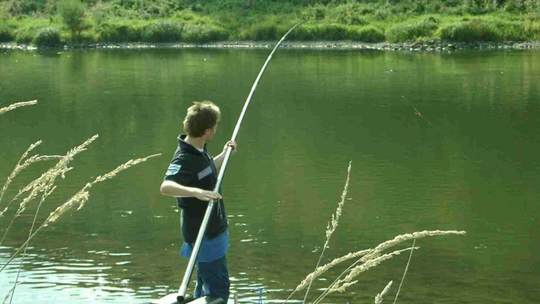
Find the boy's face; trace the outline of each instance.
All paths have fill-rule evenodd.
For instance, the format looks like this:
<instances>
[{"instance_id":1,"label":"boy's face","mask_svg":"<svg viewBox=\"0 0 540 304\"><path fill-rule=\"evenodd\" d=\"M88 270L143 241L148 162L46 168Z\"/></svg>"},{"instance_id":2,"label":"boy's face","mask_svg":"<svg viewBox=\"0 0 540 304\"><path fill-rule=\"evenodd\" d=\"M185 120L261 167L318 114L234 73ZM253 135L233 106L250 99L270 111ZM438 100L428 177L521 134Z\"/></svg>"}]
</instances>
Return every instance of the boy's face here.
<instances>
[{"instance_id":1,"label":"boy's face","mask_svg":"<svg viewBox=\"0 0 540 304\"><path fill-rule=\"evenodd\" d=\"M217 131L217 129L218 125L216 124L213 128L207 129L205 133L207 143L208 142L212 140L214 136Z\"/></svg>"}]
</instances>

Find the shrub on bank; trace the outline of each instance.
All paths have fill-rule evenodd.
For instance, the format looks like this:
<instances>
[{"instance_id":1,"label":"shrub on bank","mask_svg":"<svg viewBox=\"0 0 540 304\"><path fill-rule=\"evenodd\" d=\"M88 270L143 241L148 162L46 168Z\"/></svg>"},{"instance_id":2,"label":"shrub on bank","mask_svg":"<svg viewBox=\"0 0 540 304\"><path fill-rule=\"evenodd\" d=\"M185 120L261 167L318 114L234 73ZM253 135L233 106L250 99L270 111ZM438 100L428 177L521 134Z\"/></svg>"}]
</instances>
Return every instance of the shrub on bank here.
<instances>
[{"instance_id":1,"label":"shrub on bank","mask_svg":"<svg viewBox=\"0 0 540 304\"><path fill-rule=\"evenodd\" d=\"M58 11L62 20L66 26L71 32L73 37L72 39L75 39L75 37L80 35L82 31L88 27L88 25L85 20L85 16L86 8L84 4L79 0L62 0L58 2Z\"/></svg>"},{"instance_id":2,"label":"shrub on bank","mask_svg":"<svg viewBox=\"0 0 540 304\"><path fill-rule=\"evenodd\" d=\"M245 30L240 34L240 39L245 40L263 41L274 40L278 39L286 32L287 28L278 25L275 20L265 20L265 21L253 24Z\"/></svg>"},{"instance_id":3,"label":"shrub on bank","mask_svg":"<svg viewBox=\"0 0 540 304\"><path fill-rule=\"evenodd\" d=\"M384 32L380 29L373 26L362 26L364 27L342 25L340 24L305 24L298 27L291 33L290 40L306 41L323 40L330 41L349 40L367 42L380 42L385 40Z\"/></svg>"},{"instance_id":4,"label":"shrub on bank","mask_svg":"<svg viewBox=\"0 0 540 304\"><path fill-rule=\"evenodd\" d=\"M8 42L13 41L15 37L13 28L11 25L7 24L7 22L3 20L0 20L0 42Z\"/></svg>"},{"instance_id":5,"label":"shrub on bank","mask_svg":"<svg viewBox=\"0 0 540 304\"><path fill-rule=\"evenodd\" d=\"M318 40L346 40L353 36L352 32L349 27L344 25L334 24L306 24L298 27L291 34L291 40L309 41Z\"/></svg>"},{"instance_id":6,"label":"shrub on bank","mask_svg":"<svg viewBox=\"0 0 540 304\"><path fill-rule=\"evenodd\" d=\"M385 40L385 36L384 32L380 29L373 26L364 26L366 27L361 27L357 29L352 30L350 35L350 39L356 41L374 43L378 42L382 42Z\"/></svg>"},{"instance_id":7,"label":"shrub on bank","mask_svg":"<svg viewBox=\"0 0 540 304\"><path fill-rule=\"evenodd\" d=\"M336 22L340 24L351 25L367 25L369 22L361 15L365 7L360 4L356 2L346 2L348 3L340 4L333 8L328 8L329 12L328 15L329 19Z\"/></svg>"},{"instance_id":8,"label":"shrub on bank","mask_svg":"<svg viewBox=\"0 0 540 304\"><path fill-rule=\"evenodd\" d=\"M529 40L540 40L540 22L535 21L531 20L529 20L524 23L524 27L525 35Z\"/></svg>"},{"instance_id":9,"label":"shrub on bank","mask_svg":"<svg viewBox=\"0 0 540 304\"><path fill-rule=\"evenodd\" d=\"M34 39L36 35L37 29L33 27L22 27L17 29L16 29L14 33L15 35L15 41L20 44L30 44Z\"/></svg>"},{"instance_id":10,"label":"shrub on bank","mask_svg":"<svg viewBox=\"0 0 540 304\"><path fill-rule=\"evenodd\" d=\"M523 22L519 21L501 21L494 19L473 19L471 20L465 19L461 21L441 27L439 34L442 40L461 42L470 42L483 41L487 42L510 41L521 41L531 38Z\"/></svg>"},{"instance_id":11,"label":"shrub on bank","mask_svg":"<svg viewBox=\"0 0 540 304\"><path fill-rule=\"evenodd\" d=\"M441 39L450 41L463 42L486 41L498 41L501 39L495 27L490 24L478 19L476 19L469 21L462 21L457 23L451 24L441 27L440 31L440 35Z\"/></svg>"},{"instance_id":12,"label":"shrub on bank","mask_svg":"<svg viewBox=\"0 0 540 304\"><path fill-rule=\"evenodd\" d=\"M93 44L97 42L99 38L97 34L93 31L82 31L78 36L75 41L71 41L74 42L76 44L83 44L81 45L88 44Z\"/></svg>"},{"instance_id":13,"label":"shrub on bank","mask_svg":"<svg viewBox=\"0 0 540 304\"><path fill-rule=\"evenodd\" d=\"M60 31L56 28L51 27L47 27L42 29L38 31L33 40L33 43L38 47L59 47L63 45L63 44Z\"/></svg>"},{"instance_id":14,"label":"shrub on bank","mask_svg":"<svg viewBox=\"0 0 540 304\"><path fill-rule=\"evenodd\" d=\"M435 17L429 17L422 20L414 22L406 22L397 24L389 28L386 33L387 40L391 42L398 42L413 41L423 37L430 37L434 34L438 27L439 22Z\"/></svg>"},{"instance_id":15,"label":"shrub on bank","mask_svg":"<svg viewBox=\"0 0 540 304\"><path fill-rule=\"evenodd\" d=\"M142 32L140 27L136 25L132 24L128 22L103 22L97 26L96 30L98 37L98 41L105 42L133 42L142 40Z\"/></svg>"},{"instance_id":16,"label":"shrub on bank","mask_svg":"<svg viewBox=\"0 0 540 304\"><path fill-rule=\"evenodd\" d=\"M183 28L182 24L167 20L163 21L160 21L144 26L142 33L142 40L146 42L166 43L169 42L177 42L181 41Z\"/></svg>"},{"instance_id":17,"label":"shrub on bank","mask_svg":"<svg viewBox=\"0 0 540 304\"><path fill-rule=\"evenodd\" d=\"M182 40L186 42L202 43L227 40L229 36L227 32L222 28L217 26L209 25L184 25L182 33Z\"/></svg>"}]
</instances>

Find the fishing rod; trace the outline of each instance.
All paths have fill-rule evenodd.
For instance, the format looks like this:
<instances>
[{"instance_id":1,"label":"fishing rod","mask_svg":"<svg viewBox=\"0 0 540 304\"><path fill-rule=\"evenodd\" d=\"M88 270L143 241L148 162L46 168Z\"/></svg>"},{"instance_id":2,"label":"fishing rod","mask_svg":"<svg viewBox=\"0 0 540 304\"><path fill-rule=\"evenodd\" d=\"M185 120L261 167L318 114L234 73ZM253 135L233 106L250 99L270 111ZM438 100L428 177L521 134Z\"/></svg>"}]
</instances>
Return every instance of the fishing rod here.
<instances>
[{"instance_id":1,"label":"fishing rod","mask_svg":"<svg viewBox=\"0 0 540 304\"><path fill-rule=\"evenodd\" d=\"M184 303L188 286L198 254L214 204L214 200L211 200L208 205L191 254L186 271L184 274L183 279L178 291L177 297L177 301L179 304ZM239 117L231 138L231 141L235 141L243 119L259 81L263 74L273 55L280 45L285 39L298 25L297 23L287 31L276 44L271 52L268 56L259 73L252 86L249 94L246 99L245 103ZM232 146L227 146L216 184L214 188L214 192L218 192L220 187L232 149Z\"/></svg>"}]
</instances>

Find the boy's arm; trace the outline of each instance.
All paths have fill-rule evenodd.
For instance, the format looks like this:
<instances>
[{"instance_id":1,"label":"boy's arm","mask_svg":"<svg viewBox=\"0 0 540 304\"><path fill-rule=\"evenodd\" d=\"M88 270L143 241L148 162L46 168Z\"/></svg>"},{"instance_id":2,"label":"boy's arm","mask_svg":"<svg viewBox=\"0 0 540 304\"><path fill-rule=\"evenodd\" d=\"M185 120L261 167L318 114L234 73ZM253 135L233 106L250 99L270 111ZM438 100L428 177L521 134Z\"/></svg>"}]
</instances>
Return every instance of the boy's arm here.
<instances>
[{"instance_id":1,"label":"boy's arm","mask_svg":"<svg viewBox=\"0 0 540 304\"><path fill-rule=\"evenodd\" d=\"M232 151L235 152L237 148L237 143L234 141L228 141L224 146L223 151L219 154L213 158L217 171L219 172L225 156L225 152L227 147L230 146L232 147Z\"/></svg>"},{"instance_id":2,"label":"boy's arm","mask_svg":"<svg viewBox=\"0 0 540 304\"><path fill-rule=\"evenodd\" d=\"M204 190L199 188L191 187L184 186L180 184L170 180L164 180L160 187L160 192L162 195L174 197L194 197L200 200L205 201L217 200L222 198L220 194L216 192Z\"/></svg>"}]
</instances>

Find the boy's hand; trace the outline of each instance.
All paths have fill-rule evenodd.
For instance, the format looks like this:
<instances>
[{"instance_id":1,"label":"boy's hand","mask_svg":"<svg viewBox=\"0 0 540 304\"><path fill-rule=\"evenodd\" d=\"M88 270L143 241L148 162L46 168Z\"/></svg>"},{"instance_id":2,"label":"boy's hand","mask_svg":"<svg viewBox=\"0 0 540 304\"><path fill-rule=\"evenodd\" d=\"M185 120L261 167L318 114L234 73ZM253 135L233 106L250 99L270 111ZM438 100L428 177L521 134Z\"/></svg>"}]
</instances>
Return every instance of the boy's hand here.
<instances>
[{"instance_id":1,"label":"boy's hand","mask_svg":"<svg viewBox=\"0 0 540 304\"><path fill-rule=\"evenodd\" d=\"M217 192L209 191L197 188L192 195L196 198L203 201L208 201L220 199L223 197Z\"/></svg>"},{"instance_id":2,"label":"boy's hand","mask_svg":"<svg viewBox=\"0 0 540 304\"><path fill-rule=\"evenodd\" d=\"M226 148L230 146L232 148L232 152L236 152L237 150L237 145L236 141L228 141L224 146L223 151L225 152Z\"/></svg>"}]
</instances>

